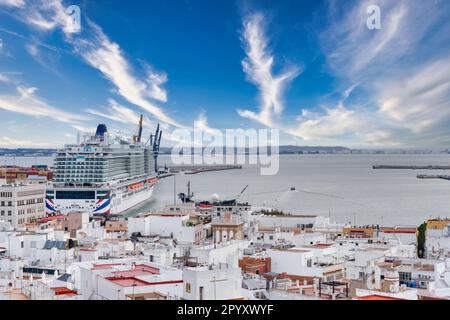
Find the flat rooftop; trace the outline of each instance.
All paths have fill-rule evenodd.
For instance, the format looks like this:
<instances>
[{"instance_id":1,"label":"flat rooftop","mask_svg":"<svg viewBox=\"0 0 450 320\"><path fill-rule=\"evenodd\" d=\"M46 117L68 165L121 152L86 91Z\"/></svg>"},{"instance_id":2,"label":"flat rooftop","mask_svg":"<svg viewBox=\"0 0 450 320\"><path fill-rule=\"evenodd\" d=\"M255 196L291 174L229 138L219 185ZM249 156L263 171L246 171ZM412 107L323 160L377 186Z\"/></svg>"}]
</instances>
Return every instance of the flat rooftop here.
<instances>
[{"instance_id":1,"label":"flat rooftop","mask_svg":"<svg viewBox=\"0 0 450 320\"><path fill-rule=\"evenodd\" d=\"M387 296L372 294L374 295L370 295L358 297L355 299L360 300L406 300L404 299L395 297L391 297Z\"/></svg>"},{"instance_id":2,"label":"flat rooftop","mask_svg":"<svg viewBox=\"0 0 450 320\"><path fill-rule=\"evenodd\" d=\"M135 277L107 277L105 279L110 281L122 287L144 286L160 285L164 285L175 284L183 283L183 280L171 280L165 281L149 282L139 279Z\"/></svg>"}]
</instances>

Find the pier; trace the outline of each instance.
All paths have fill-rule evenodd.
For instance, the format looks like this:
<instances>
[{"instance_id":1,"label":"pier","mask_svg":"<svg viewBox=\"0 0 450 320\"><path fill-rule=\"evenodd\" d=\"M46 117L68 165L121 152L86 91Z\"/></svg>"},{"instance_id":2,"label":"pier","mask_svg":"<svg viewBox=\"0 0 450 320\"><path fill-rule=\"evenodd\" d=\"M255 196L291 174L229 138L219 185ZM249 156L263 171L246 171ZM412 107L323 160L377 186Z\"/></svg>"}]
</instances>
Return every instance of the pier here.
<instances>
[{"instance_id":1,"label":"pier","mask_svg":"<svg viewBox=\"0 0 450 320\"><path fill-rule=\"evenodd\" d=\"M373 169L399 169L420 170L448 170L450 169L450 165L427 165L423 166L411 165L373 165Z\"/></svg>"},{"instance_id":2,"label":"pier","mask_svg":"<svg viewBox=\"0 0 450 320\"><path fill-rule=\"evenodd\" d=\"M176 173L193 174L198 174L196 173L229 170L242 169L242 165L176 165L174 166L168 166L164 169L164 173L160 174L160 178L165 177L171 176Z\"/></svg>"},{"instance_id":3,"label":"pier","mask_svg":"<svg viewBox=\"0 0 450 320\"><path fill-rule=\"evenodd\" d=\"M450 180L450 175L429 175L421 174L416 176L418 177L416 178L421 179L437 179Z\"/></svg>"}]
</instances>

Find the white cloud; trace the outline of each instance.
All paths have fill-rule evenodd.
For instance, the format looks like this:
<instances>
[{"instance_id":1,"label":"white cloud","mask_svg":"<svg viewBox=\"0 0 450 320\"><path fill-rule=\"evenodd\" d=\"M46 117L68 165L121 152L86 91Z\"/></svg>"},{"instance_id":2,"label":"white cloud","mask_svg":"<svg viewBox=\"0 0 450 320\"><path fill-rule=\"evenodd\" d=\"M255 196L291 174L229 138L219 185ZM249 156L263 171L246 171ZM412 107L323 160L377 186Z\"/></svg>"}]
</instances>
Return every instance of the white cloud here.
<instances>
[{"instance_id":1,"label":"white cloud","mask_svg":"<svg viewBox=\"0 0 450 320\"><path fill-rule=\"evenodd\" d=\"M5 75L0 73L0 82L6 83L10 82L10 79Z\"/></svg>"},{"instance_id":2,"label":"white cloud","mask_svg":"<svg viewBox=\"0 0 450 320\"><path fill-rule=\"evenodd\" d=\"M22 8L25 4L25 0L0 0L0 5L3 5L9 7L13 7Z\"/></svg>"},{"instance_id":3,"label":"white cloud","mask_svg":"<svg viewBox=\"0 0 450 320\"><path fill-rule=\"evenodd\" d=\"M57 62L59 55L57 51L51 49L43 51L41 48L50 48L44 44L40 43L37 41L32 41L25 46L26 50L33 59L44 68L61 77L62 76L57 66Z\"/></svg>"},{"instance_id":4,"label":"white cloud","mask_svg":"<svg viewBox=\"0 0 450 320\"><path fill-rule=\"evenodd\" d=\"M166 73L164 72L159 73L153 70L155 69L148 67L147 68L148 80L147 80L149 92L148 93L151 98L158 100L162 102L167 102L168 98L167 97L167 91L161 87L164 84L168 81L168 77Z\"/></svg>"},{"instance_id":5,"label":"white cloud","mask_svg":"<svg viewBox=\"0 0 450 320\"><path fill-rule=\"evenodd\" d=\"M88 127L80 125L72 125L71 127L78 131L82 133L87 133L91 134L95 133L96 129L96 127Z\"/></svg>"},{"instance_id":6,"label":"white cloud","mask_svg":"<svg viewBox=\"0 0 450 320\"><path fill-rule=\"evenodd\" d=\"M21 4L18 11L16 13L20 19L29 25L43 31L50 31L59 28L67 35L69 35L73 32L71 23L70 22L70 18L65 11L66 9L60 0L38 0L28 1L22 0L24 1L19 1Z\"/></svg>"},{"instance_id":7,"label":"white cloud","mask_svg":"<svg viewBox=\"0 0 450 320\"><path fill-rule=\"evenodd\" d=\"M450 121L450 58L446 58L438 61L433 62L421 68L413 73L407 72L397 79L389 79L381 80L377 85L377 92L381 113L390 119L398 123L398 125L408 129L417 134L432 130L439 124L446 120Z\"/></svg>"},{"instance_id":8,"label":"white cloud","mask_svg":"<svg viewBox=\"0 0 450 320\"><path fill-rule=\"evenodd\" d=\"M340 76L349 77L354 80L363 79L376 74L376 71L395 63L400 58L411 51L419 42L440 15L439 9L425 2L415 1L380 1L379 4L381 13L382 29L378 30L371 30L366 27L368 16L366 10L369 5L373 5L373 0L360 1L355 5L346 3L340 7L346 12L341 14L335 12L331 14L329 27L324 30L320 36L321 43L327 58L328 63L332 70Z\"/></svg>"},{"instance_id":9,"label":"white cloud","mask_svg":"<svg viewBox=\"0 0 450 320\"><path fill-rule=\"evenodd\" d=\"M248 80L256 85L260 92L261 103L259 113L247 110L238 110L239 115L259 122L270 127L274 125L274 120L273 116L280 116L284 108L282 100L283 93L288 84L299 74L299 68L295 66L289 66L284 71L277 75L273 75L274 58L269 49L263 25L264 19L264 15L260 13L256 13L249 16L244 19L244 25L243 40L247 57L242 62L243 68Z\"/></svg>"},{"instance_id":10,"label":"white cloud","mask_svg":"<svg viewBox=\"0 0 450 320\"><path fill-rule=\"evenodd\" d=\"M31 116L39 118L42 117L51 118L58 121L68 123L74 123L85 120L86 118L82 116L54 107L49 104L44 100L36 95L37 88L33 87L26 87L20 86L16 88L18 95L0 95L0 109Z\"/></svg>"},{"instance_id":11,"label":"white cloud","mask_svg":"<svg viewBox=\"0 0 450 320\"><path fill-rule=\"evenodd\" d=\"M72 31L68 29L70 27L68 15L65 14L65 9L61 1L62 0L35 0L31 1L21 0L0 0L0 6L4 6L17 10L9 12L9 13L15 16L20 20L37 29L43 31L49 31L60 27L65 33L69 33Z\"/></svg>"},{"instance_id":12,"label":"white cloud","mask_svg":"<svg viewBox=\"0 0 450 320\"><path fill-rule=\"evenodd\" d=\"M140 115L131 109L123 106L113 99L109 99L109 107L106 109L106 113L101 110L93 109L86 109L87 113L115 121L127 124L137 124L139 120ZM145 119L146 122L149 121Z\"/></svg>"},{"instance_id":13,"label":"white cloud","mask_svg":"<svg viewBox=\"0 0 450 320\"><path fill-rule=\"evenodd\" d=\"M144 80L136 76L119 45L109 39L99 26L88 20L84 33L73 36L69 19L61 0L39 0L37 1L28 1L23 9L17 11L16 15L22 20L39 30L49 30L62 29L65 34L65 40L74 47L75 52L88 64L101 72L101 74L113 84L118 93L130 103L140 107L150 113L159 120L180 128L182 126L166 114L163 109L153 103L150 99L167 102L167 92L161 87L167 80L167 75L162 72L157 72L147 67L147 76ZM30 53L36 57L37 48L29 47Z\"/></svg>"},{"instance_id":14,"label":"white cloud","mask_svg":"<svg viewBox=\"0 0 450 320\"><path fill-rule=\"evenodd\" d=\"M395 146L399 145L399 143L393 140L395 139L392 132L380 130L381 131L376 131L368 133L364 135L365 139L365 142L373 146Z\"/></svg>"},{"instance_id":15,"label":"white cloud","mask_svg":"<svg viewBox=\"0 0 450 320\"><path fill-rule=\"evenodd\" d=\"M93 34L92 39L74 40L70 40L77 52L88 64L97 69L116 87L118 93L130 103L140 107L153 115L154 117L171 125L181 127L176 121L166 115L164 111L149 100L148 98L158 98L160 101L165 99L165 91L158 86L164 82L166 78L155 73L151 74L149 81L142 80L134 76L130 65L126 59L119 45L109 40L109 39L97 25L90 23Z\"/></svg>"},{"instance_id":16,"label":"white cloud","mask_svg":"<svg viewBox=\"0 0 450 320\"><path fill-rule=\"evenodd\" d=\"M324 108L325 112L323 114L315 113L303 109L302 114L298 119L299 123L296 127L287 129L286 132L303 139L307 141L316 140L338 140L344 135L356 133L364 127L366 122L364 118L355 111L348 109L342 104L335 108Z\"/></svg>"},{"instance_id":17,"label":"white cloud","mask_svg":"<svg viewBox=\"0 0 450 320\"><path fill-rule=\"evenodd\" d=\"M201 113L200 113L198 118L195 122L194 120L194 127L203 131L207 134L212 135L222 135L222 133L220 130L213 128L208 125L208 121L205 113L203 112Z\"/></svg>"},{"instance_id":18,"label":"white cloud","mask_svg":"<svg viewBox=\"0 0 450 320\"><path fill-rule=\"evenodd\" d=\"M374 145L439 145L448 135L448 124L450 120L450 91L449 87L450 75L450 61L445 54L450 48L448 37L450 30L450 23L448 17L450 7L445 6L443 2L405 1L376 1L381 9L382 30L369 30L366 26L367 15L366 8L374 2L368 0L356 3L346 3L331 9L328 27L321 33L320 40L331 72L343 81L356 83L366 95L365 100L366 109L359 108L356 115L368 120L370 127L361 129L360 136L365 138L360 141Z\"/></svg>"},{"instance_id":19,"label":"white cloud","mask_svg":"<svg viewBox=\"0 0 450 320\"><path fill-rule=\"evenodd\" d=\"M50 143L44 142L39 142L27 140L11 138L6 136L2 136L1 138L0 136L0 147L7 148L27 147L28 148L50 148L54 147L54 145Z\"/></svg>"}]
</instances>

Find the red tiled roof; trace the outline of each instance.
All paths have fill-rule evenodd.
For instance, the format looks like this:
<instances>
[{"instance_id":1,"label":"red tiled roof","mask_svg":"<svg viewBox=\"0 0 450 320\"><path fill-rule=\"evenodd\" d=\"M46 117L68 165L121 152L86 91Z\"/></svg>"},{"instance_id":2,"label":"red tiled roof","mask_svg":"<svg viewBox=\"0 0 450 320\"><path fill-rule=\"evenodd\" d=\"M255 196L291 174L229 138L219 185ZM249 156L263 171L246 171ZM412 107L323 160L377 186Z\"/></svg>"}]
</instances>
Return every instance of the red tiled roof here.
<instances>
[{"instance_id":1,"label":"red tiled roof","mask_svg":"<svg viewBox=\"0 0 450 320\"><path fill-rule=\"evenodd\" d=\"M323 244L320 243L313 245L314 247L321 248L326 248L332 246L332 244Z\"/></svg>"},{"instance_id":2,"label":"red tiled roof","mask_svg":"<svg viewBox=\"0 0 450 320\"><path fill-rule=\"evenodd\" d=\"M136 265L134 269L129 270L117 271L113 274L118 275L124 277L134 277L139 275L154 274L160 274L160 269L145 265Z\"/></svg>"},{"instance_id":3,"label":"red tiled roof","mask_svg":"<svg viewBox=\"0 0 450 320\"><path fill-rule=\"evenodd\" d=\"M383 231L381 232L388 233L395 233L412 234L416 234L417 230L414 228L386 228L381 230Z\"/></svg>"},{"instance_id":4,"label":"red tiled roof","mask_svg":"<svg viewBox=\"0 0 450 320\"><path fill-rule=\"evenodd\" d=\"M41 222L47 222L57 220L61 220L65 218L65 216L61 215L57 215L59 216L53 216L45 217L38 220Z\"/></svg>"},{"instance_id":5,"label":"red tiled roof","mask_svg":"<svg viewBox=\"0 0 450 320\"><path fill-rule=\"evenodd\" d=\"M51 288L55 293L55 295L71 295L69 296L77 295L77 291L69 289L65 287L54 287L56 288Z\"/></svg>"}]
</instances>

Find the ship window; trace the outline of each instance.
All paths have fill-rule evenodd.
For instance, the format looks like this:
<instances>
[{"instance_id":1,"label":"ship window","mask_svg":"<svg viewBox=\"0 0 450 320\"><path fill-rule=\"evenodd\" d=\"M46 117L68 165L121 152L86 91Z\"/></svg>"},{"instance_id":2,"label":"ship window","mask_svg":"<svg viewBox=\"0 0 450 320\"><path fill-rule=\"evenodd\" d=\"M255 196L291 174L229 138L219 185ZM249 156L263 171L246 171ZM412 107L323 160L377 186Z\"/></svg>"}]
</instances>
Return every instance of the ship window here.
<instances>
[{"instance_id":1,"label":"ship window","mask_svg":"<svg viewBox=\"0 0 450 320\"><path fill-rule=\"evenodd\" d=\"M56 194L56 198L59 199L95 199L95 191L57 191Z\"/></svg>"}]
</instances>

